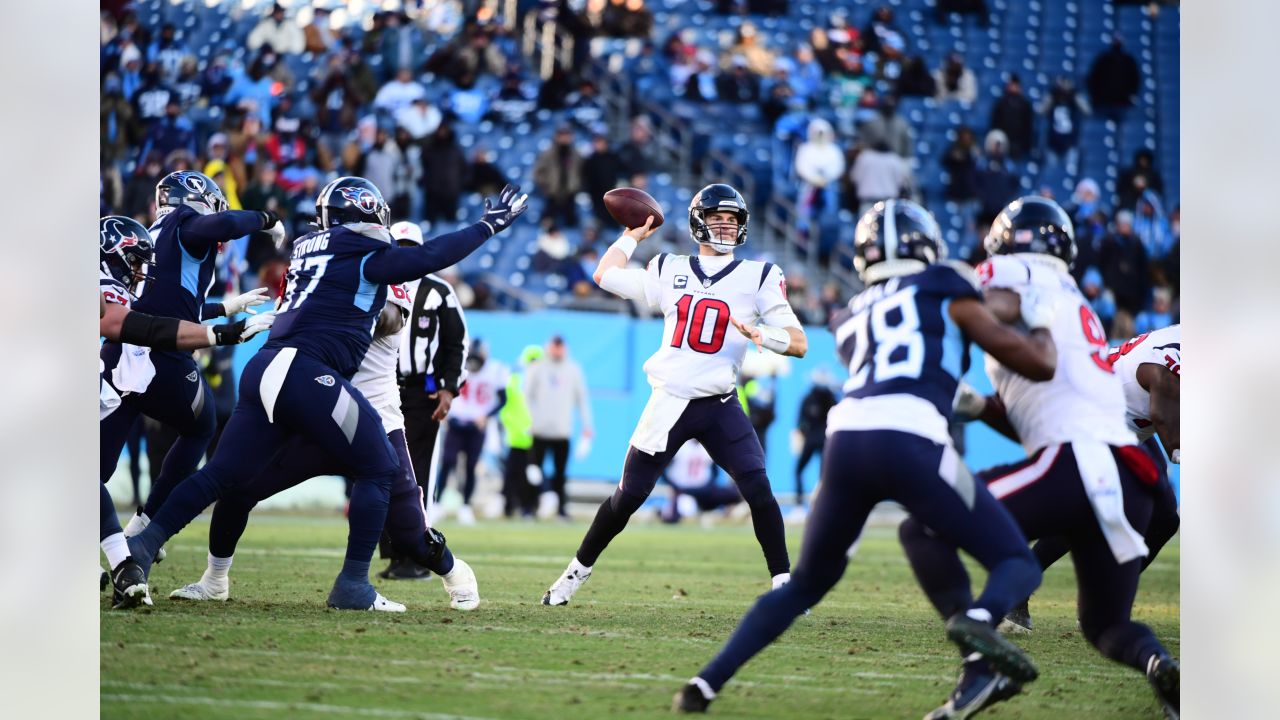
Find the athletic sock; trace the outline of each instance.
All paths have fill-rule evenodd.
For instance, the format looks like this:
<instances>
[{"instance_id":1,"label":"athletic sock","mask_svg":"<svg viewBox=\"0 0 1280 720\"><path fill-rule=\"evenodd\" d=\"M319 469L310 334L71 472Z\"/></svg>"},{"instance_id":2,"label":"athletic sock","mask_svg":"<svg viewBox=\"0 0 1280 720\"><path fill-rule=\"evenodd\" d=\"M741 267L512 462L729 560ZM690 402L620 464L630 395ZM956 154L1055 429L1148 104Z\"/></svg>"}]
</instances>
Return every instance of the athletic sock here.
<instances>
[{"instance_id":1,"label":"athletic sock","mask_svg":"<svg viewBox=\"0 0 1280 720\"><path fill-rule=\"evenodd\" d=\"M219 558L210 553L208 556L208 566L205 573L208 578L217 581L226 581L233 561L233 557Z\"/></svg>"},{"instance_id":2,"label":"athletic sock","mask_svg":"<svg viewBox=\"0 0 1280 720\"><path fill-rule=\"evenodd\" d=\"M110 567L113 571L120 563L129 558L129 550L126 538L122 532L117 532L101 540L101 546L107 558Z\"/></svg>"}]
</instances>

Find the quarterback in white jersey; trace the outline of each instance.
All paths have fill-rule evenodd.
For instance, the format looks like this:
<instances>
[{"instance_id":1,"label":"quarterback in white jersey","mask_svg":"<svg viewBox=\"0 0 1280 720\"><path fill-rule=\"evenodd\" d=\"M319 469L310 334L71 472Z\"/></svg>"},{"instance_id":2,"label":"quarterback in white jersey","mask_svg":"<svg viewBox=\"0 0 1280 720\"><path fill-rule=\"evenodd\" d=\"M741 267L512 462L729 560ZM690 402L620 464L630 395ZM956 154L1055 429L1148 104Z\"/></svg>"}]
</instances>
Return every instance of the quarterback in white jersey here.
<instances>
[{"instance_id":1,"label":"quarterback in white jersey","mask_svg":"<svg viewBox=\"0 0 1280 720\"><path fill-rule=\"evenodd\" d=\"M692 198L688 212L689 234L700 250L696 256L658 254L644 270L625 267L638 243L653 233L651 216L642 227L627 230L602 257L593 277L603 289L664 313L664 332L661 347L644 365L653 392L632 437L618 489L601 506L573 561L542 598L545 605L565 605L589 575L597 558L647 498L674 454L688 440L695 437L734 481L751 510L753 523L775 588L790 578L782 518L765 471L763 450L736 396L737 377L748 346L801 358L807 350L807 338L787 301L783 271L771 263L736 258L733 251L746 241L749 214L744 197L730 185L714 184L705 187Z\"/></svg>"}]
</instances>

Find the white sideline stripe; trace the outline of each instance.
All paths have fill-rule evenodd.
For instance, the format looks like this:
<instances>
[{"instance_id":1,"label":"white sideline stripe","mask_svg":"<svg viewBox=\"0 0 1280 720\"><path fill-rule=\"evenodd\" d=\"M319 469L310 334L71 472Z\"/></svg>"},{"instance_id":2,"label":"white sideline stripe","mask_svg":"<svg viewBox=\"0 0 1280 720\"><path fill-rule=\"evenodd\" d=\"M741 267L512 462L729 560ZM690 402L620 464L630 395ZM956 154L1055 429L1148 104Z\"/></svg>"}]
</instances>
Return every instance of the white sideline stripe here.
<instances>
[{"instance_id":1,"label":"white sideline stripe","mask_svg":"<svg viewBox=\"0 0 1280 720\"><path fill-rule=\"evenodd\" d=\"M1057 458L1062 446L1056 444L1050 448L1046 448L1038 460L1032 464L1000 478L988 484L988 488L994 497L1001 499L1014 492L1023 488L1041 478Z\"/></svg>"},{"instance_id":2,"label":"white sideline stripe","mask_svg":"<svg viewBox=\"0 0 1280 720\"><path fill-rule=\"evenodd\" d=\"M137 703L155 703L179 705L200 705L218 707L289 711L300 711L386 718L408 718L422 720L495 720L491 718L425 712L356 707L304 702L223 699L203 696L141 695L106 693L100 695L100 701L115 701Z\"/></svg>"}]
</instances>

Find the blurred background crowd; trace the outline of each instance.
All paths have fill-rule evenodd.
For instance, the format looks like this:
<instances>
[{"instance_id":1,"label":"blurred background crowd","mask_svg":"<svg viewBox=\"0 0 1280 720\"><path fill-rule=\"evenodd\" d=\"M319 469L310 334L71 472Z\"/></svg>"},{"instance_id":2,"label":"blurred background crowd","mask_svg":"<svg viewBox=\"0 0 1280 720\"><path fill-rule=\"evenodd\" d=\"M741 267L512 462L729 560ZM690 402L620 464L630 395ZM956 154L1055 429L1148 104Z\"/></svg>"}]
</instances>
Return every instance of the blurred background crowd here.
<instances>
[{"instance_id":1,"label":"blurred background crowd","mask_svg":"<svg viewBox=\"0 0 1280 720\"><path fill-rule=\"evenodd\" d=\"M469 309L638 311L594 287L589 273L618 230L599 198L614 186L644 187L662 203L670 222L637 256L642 261L660 250L690 251L684 215L692 191L713 180L740 187L752 209L748 255L776 260L787 270L790 298L804 322L819 324L858 287L847 253L858 213L876 201L896 196L919 199L937 215L953 256L978 262L987 225L1004 204L1023 193L1056 198L1075 219L1079 254L1073 273L1115 340L1177 321L1179 300L1178 15L1176 4L1114 0L892 0L884 3L781 0L453 0L270 2L255 0L107 0L101 19L101 211L153 220L155 182L174 169L198 169L220 182L233 208L274 210L300 235L308 230L317 189L334 175L365 175L383 191L395 218L416 221L431 236L478 218L481 198L511 180L529 189L534 207L528 220L445 274ZM273 286L287 266L264 233L229 244L218 276L225 289Z\"/></svg>"}]
</instances>

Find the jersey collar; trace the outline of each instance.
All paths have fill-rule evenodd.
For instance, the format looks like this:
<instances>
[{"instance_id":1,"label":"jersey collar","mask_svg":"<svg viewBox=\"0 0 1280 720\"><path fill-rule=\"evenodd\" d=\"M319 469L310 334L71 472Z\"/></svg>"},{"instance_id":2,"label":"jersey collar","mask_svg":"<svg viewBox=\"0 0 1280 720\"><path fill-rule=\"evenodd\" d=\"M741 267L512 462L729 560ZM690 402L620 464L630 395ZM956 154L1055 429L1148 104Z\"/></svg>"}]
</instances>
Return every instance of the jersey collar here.
<instances>
[{"instance_id":1,"label":"jersey collar","mask_svg":"<svg viewBox=\"0 0 1280 720\"><path fill-rule=\"evenodd\" d=\"M707 276L703 270L697 256L692 256L689 264L692 272L698 279L704 288L708 288L712 285L726 276L734 270L742 261L736 258L730 262L722 269L711 276Z\"/></svg>"}]
</instances>

